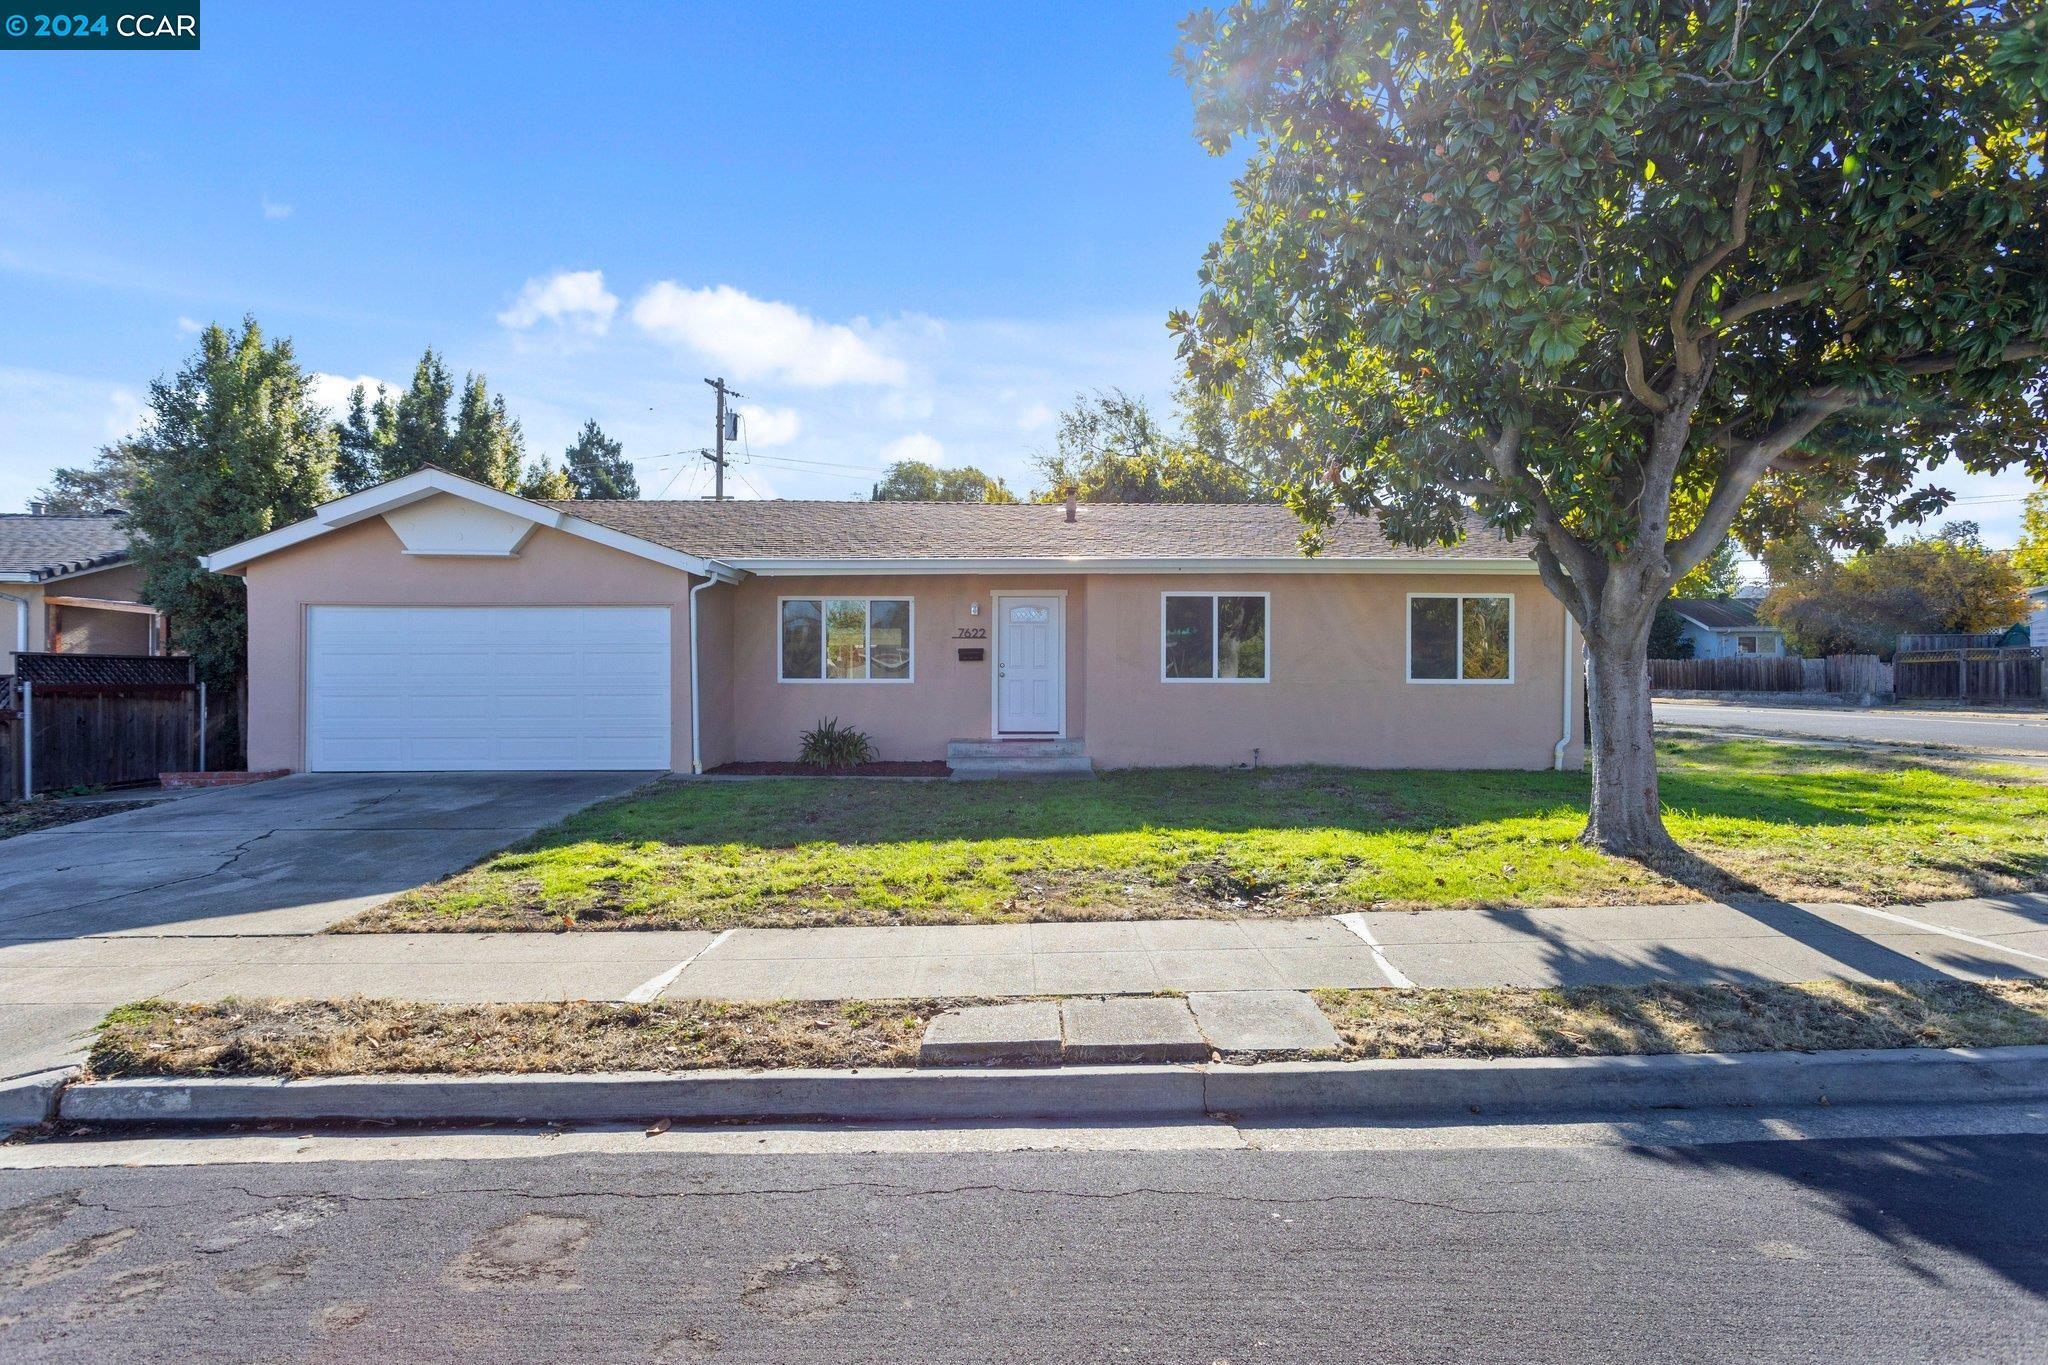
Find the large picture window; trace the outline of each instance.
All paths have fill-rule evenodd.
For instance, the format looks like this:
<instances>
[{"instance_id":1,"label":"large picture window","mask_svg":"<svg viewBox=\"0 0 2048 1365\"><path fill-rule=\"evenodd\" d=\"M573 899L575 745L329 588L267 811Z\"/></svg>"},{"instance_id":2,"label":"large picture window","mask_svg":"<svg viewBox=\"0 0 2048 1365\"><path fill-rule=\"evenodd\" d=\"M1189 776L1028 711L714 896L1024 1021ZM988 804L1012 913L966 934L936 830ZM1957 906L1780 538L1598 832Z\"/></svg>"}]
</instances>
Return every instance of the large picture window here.
<instances>
[{"instance_id":1,"label":"large picture window","mask_svg":"<svg viewBox=\"0 0 2048 1365\"><path fill-rule=\"evenodd\" d=\"M909 682L912 678L912 604L909 598L782 598L780 605L780 678L789 682Z\"/></svg>"},{"instance_id":2,"label":"large picture window","mask_svg":"<svg viewBox=\"0 0 2048 1365\"><path fill-rule=\"evenodd\" d=\"M1269 672L1268 599L1265 594L1202 594L1170 593L1163 595L1162 679L1168 681L1265 682Z\"/></svg>"},{"instance_id":3,"label":"large picture window","mask_svg":"<svg viewBox=\"0 0 2048 1365\"><path fill-rule=\"evenodd\" d=\"M1408 681L1417 682L1507 683L1512 681L1513 599L1510 595L1415 594L1408 597Z\"/></svg>"}]
</instances>

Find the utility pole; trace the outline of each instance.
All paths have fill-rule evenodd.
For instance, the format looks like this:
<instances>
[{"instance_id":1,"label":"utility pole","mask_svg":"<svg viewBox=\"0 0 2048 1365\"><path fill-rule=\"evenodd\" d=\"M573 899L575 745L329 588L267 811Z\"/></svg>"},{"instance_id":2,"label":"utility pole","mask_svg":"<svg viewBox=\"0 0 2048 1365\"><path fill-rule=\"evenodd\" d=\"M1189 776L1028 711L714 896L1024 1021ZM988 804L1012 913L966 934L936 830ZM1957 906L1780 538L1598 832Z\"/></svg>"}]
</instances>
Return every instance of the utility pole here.
<instances>
[{"instance_id":1,"label":"utility pole","mask_svg":"<svg viewBox=\"0 0 2048 1365\"><path fill-rule=\"evenodd\" d=\"M716 391L715 445L712 451L703 452L704 457L714 466L714 501L725 501L724 480L728 462L725 452L727 440L737 438L738 414L729 410L727 400L741 398L745 396L727 388L723 378L707 378L703 381Z\"/></svg>"}]
</instances>

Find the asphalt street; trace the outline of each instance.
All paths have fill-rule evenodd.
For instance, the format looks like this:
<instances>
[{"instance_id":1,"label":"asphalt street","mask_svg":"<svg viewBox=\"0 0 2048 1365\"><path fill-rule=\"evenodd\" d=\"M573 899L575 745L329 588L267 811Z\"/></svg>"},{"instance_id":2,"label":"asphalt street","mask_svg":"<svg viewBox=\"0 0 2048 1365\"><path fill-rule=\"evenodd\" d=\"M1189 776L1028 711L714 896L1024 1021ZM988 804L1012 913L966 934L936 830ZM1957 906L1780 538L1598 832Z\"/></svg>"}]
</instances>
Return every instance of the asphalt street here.
<instances>
[{"instance_id":1,"label":"asphalt street","mask_svg":"<svg viewBox=\"0 0 2048 1365\"><path fill-rule=\"evenodd\" d=\"M1657 700L1653 707L1659 724L1741 733L1779 735L1825 740L1917 746L1944 746L2048 757L2048 710L1968 713L1886 708L1868 709L1729 704L1686 700Z\"/></svg>"},{"instance_id":2,"label":"asphalt street","mask_svg":"<svg viewBox=\"0 0 2048 1365\"><path fill-rule=\"evenodd\" d=\"M0 1171L0 1356L12 1362L100 1360L1112 1361L1269 1362L1388 1360L2023 1360L2048 1348L2048 1140L2038 1114L2024 1131L1849 1136L1825 1140L1342 1150L1002 1150L770 1153L564 1149L559 1155L431 1160L391 1147L377 1160L256 1161ZM769 1140L739 1129L710 1135L731 1147Z\"/></svg>"}]
</instances>

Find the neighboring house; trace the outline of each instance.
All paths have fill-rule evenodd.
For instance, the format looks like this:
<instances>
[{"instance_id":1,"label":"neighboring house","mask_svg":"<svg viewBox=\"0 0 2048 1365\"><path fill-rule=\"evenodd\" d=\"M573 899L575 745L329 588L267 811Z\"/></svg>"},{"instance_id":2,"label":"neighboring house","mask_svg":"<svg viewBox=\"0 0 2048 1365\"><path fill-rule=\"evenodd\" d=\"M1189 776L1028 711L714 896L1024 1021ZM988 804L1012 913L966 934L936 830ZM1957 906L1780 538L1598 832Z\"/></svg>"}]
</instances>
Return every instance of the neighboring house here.
<instances>
[{"instance_id":1,"label":"neighboring house","mask_svg":"<svg viewBox=\"0 0 2048 1365\"><path fill-rule=\"evenodd\" d=\"M2031 644L2035 647L2048 648L2048 583L2032 588L2027 592L2031 609L2029 619Z\"/></svg>"},{"instance_id":2,"label":"neighboring house","mask_svg":"<svg viewBox=\"0 0 2048 1365\"><path fill-rule=\"evenodd\" d=\"M1303 558L1293 515L1277 506L986 504L881 502L532 502L430 468L325 505L311 518L206 557L206 567L246 577L249 612L249 766L315 770L554 769L706 770L733 760L792 760L803 732L828 716L867 732L883 760L947 757L951 741L1019 740L1002 755L1050 748L1107 766L1291 764L1538 769L1580 759L1579 648L1522 543L1476 526L1459 548L1399 548L1362 519L1337 524L1321 557Z\"/></svg>"},{"instance_id":3,"label":"neighboring house","mask_svg":"<svg viewBox=\"0 0 2048 1365\"><path fill-rule=\"evenodd\" d=\"M159 654L167 644L163 615L140 601L140 571L129 561L127 528L120 512L111 512L81 515L40 513L0 514L0 630L0 673L12 674L15 650L117 654Z\"/></svg>"},{"instance_id":4,"label":"neighboring house","mask_svg":"<svg viewBox=\"0 0 2048 1365\"><path fill-rule=\"evenodd\" d=\"M1778 628L1758 624L1756 600L1724 600L1675 599L1669 604L1684 624L1680 637L1694 645L1692 657L1702 659L1755 655L1780 656L1786 653L1783 635Z\"/></svg>"}]
</instances>

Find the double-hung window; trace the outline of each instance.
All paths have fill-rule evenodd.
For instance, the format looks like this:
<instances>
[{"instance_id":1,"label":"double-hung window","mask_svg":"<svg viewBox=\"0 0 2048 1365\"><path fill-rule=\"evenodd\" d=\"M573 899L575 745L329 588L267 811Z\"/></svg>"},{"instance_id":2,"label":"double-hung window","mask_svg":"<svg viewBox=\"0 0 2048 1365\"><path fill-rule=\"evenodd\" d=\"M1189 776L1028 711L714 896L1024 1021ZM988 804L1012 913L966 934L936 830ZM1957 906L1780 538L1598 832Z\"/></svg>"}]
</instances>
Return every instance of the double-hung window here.
<instances>
[{"instance_id":1,"label":"double-hung window","mask_svg":"<svg viewBox=\"0 0 2048 1365\"><path fill-rule=\"evenodd\" d=\"M907 682L913 680L912 603L909 598L822 597L781 599L779 631L780 679L786 682Z\"/></svg>"},{"instance_id":2,"label":"double-hung window","mask_svg":"<svg viewBox=\"0 0 2048 1365\"><path fill-rule=\"evenodd\" d=\"M1166 681L1265 682L1269 677L1268 598L1267 594L1169 593L1163 595L1162 679Z\"/></svg>"},{"instance_id":3,"label":"double-hung window","mask_svg":"<svg viewBox=\"0 0 2048 1365\"><path fill-rule=\"evenodd\" d=\"M1411 682L1510 683L1513 679L1513 598L1509 595L1477 594L1411 594L1408 598L1407 678Z\"/></svg>"}]
</instances>

